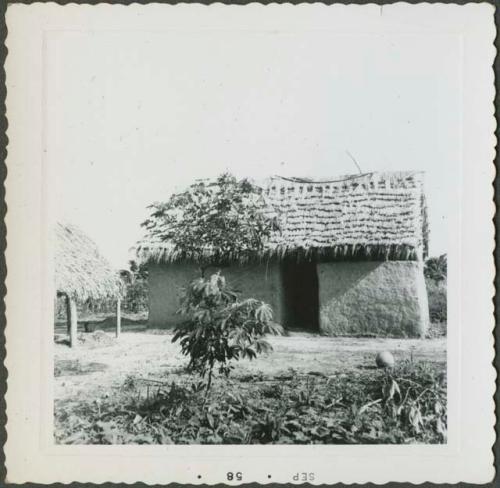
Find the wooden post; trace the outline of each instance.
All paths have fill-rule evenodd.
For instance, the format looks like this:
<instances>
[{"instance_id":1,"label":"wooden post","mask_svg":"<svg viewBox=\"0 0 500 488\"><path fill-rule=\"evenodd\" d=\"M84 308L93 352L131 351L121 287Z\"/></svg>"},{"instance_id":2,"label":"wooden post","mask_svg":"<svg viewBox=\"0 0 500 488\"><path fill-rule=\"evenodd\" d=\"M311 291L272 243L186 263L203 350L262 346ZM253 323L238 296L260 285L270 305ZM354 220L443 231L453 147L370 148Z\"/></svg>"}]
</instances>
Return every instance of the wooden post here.
<instances>
[{"instance_id":1,"label":"wooden post","mask_svg":"<svg viewBox=\"0 0 500 488\"><path fill-rule=\"evenodd\" d=\"M116 309L116 338L119 338L121 333L121 301L120 297L117 298Z\"/></svg>"},{"instance_id":2,"label":"wooden post","mask_svg":"<svg viewBox=\"0 0 500 488\"><path fill-rule=\"evenodd\" d=\"M71 297L69 297L69 307L70 311L69 318L69 329L70 343L70 347L77 347L77 322L78 324L77 312L76 301Z\"/></svg>"},{"instance_id":3,"label":"wooden post","mask_svg":"<svg viewBox=\"0 0 500 488\"><path fill-rule=\"evenodd\" d=\"M71 316L70 299L68 294L64 294L65 300L66 311L67 331L68 336L70 334L71 326L70 328L71 320Z\"/></svg>"}]
</instances>

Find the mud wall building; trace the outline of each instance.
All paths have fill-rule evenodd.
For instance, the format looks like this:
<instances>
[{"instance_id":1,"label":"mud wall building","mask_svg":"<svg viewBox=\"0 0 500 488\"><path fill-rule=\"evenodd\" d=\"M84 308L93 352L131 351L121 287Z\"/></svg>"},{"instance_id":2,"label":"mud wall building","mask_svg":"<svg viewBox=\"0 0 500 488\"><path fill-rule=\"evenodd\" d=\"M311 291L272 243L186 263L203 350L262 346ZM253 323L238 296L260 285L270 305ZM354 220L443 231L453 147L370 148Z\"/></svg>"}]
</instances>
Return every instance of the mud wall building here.
<instances>
[{"instance_id":1,"label":"mud wall building","mask_svg":"<svg viewBox=\"0 0 500 488\"><path fill-rule=\"evenodd\" d=\"M369 335L415 337L424 335L429 322L427 296L423 273L423 259L427 251L428 230L422 172L390 172L349 176L327 181L312 181L294 178L272 177L262 187L269 211L278 216L278 228L269 239L265 255L256 256L255 262L243 264L235 262L227 266L208 269L206 273L220 269L227 281L245 297L253 297L267 302L273 307L275 320L289 329L303 329L330 335ZM149 321L151 327L174 327L179 320L177 313L181 288L200 274L197 263L163 259L161 252L146 243L141 249L142 259L149 263L150 314Z\"/></svg>"}]
</instances>

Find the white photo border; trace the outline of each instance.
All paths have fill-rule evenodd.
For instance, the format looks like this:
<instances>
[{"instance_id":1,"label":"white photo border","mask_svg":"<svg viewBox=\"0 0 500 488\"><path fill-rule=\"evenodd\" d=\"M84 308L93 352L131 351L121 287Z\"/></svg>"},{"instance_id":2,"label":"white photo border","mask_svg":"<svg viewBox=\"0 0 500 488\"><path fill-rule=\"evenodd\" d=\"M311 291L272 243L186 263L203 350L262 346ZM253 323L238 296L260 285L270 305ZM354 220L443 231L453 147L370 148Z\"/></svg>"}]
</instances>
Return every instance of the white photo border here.
<instances>
[{"instance_id":1,"label":"white photo border","mask_svg":"<svg viewBox=\"0 0 500 488\"><path fill-rule=\"evenodd\" d=\"M189 5L61 5L39 4L11 4L7 11L7 57L6 64L8 135L7 177L6 182L7 224L6 366L8 370L6 463L8 483L94 482L188 483L193 484L294 483L297 472L315 473L311 484L386 482L485 483L494 477L492 446L495 441L494 399L496 372L492 365L494 358L494 203L493 182L495 177L494 56L494 8L488 4L385 4L383 17L379 5L341 5L307 4ZM51 223L50 183L56 176L45 159L45 45L53 38L75 30L101 31L186 29L192 31L205 29L208 22L213 28L250 29L343 29L355 32L414 31L422 35L455 35L462 48L462 137L460 141L463 156L458 168L460 204L450 223L449 284L449 321L460 325L448 334L449 409L450 437L447 445L369 446L59 446L53 444L52 376L53 372L52 308ZM243 480L227 480L226 472L243 472Z\"/></svg>"}]
</instances>

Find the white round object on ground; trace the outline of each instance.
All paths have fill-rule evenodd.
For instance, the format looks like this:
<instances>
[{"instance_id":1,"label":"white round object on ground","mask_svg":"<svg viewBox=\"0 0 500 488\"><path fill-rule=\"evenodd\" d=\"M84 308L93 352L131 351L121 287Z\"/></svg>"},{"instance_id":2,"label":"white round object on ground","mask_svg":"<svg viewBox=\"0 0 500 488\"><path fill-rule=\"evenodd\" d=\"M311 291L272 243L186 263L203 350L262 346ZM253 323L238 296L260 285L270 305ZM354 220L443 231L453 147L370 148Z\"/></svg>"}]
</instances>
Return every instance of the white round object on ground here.
<instances>
[{"instance_id":1,"label":"white round object on ground","mask_svg":"<svg viewBox=\"0 0 500 488\"><path fill-rule=\"evenodd\" d=\"M378 353L375 360L378 367L381 368L390 368L394 367L395 361L395 360L392 354L388 351L383 351Z\"/></svg>"}]
</instances>

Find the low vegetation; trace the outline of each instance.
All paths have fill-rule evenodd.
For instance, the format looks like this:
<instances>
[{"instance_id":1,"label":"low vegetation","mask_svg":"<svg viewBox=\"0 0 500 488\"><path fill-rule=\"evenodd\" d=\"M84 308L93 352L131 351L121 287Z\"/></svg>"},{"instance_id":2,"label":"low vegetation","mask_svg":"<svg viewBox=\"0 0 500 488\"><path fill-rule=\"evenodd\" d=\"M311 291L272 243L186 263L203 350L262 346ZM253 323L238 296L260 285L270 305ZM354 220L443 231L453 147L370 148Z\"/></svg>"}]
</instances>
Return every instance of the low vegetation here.
<instances>
[{"instance_id":1,"label":"low vegetation","mask_svg":"<svg viewBox=\"0 0 500 488\"><path fill-rule=\"evenodd\" d=\"M93 400L80 399L76 402L55 402L56 442L67 444L256 444L298 444L363 444L446 443L446 378L444 370L425 362L415 363L407 360L392 370L363 369L329 376L321 374L299 374L293 371L273 377L256 374L226 379L217 377L207 400L201 393L204 389L204 383L181 371L171 376L170 382L162 383L129 376L120 389Z\"/></svg>"}]
</instances>

